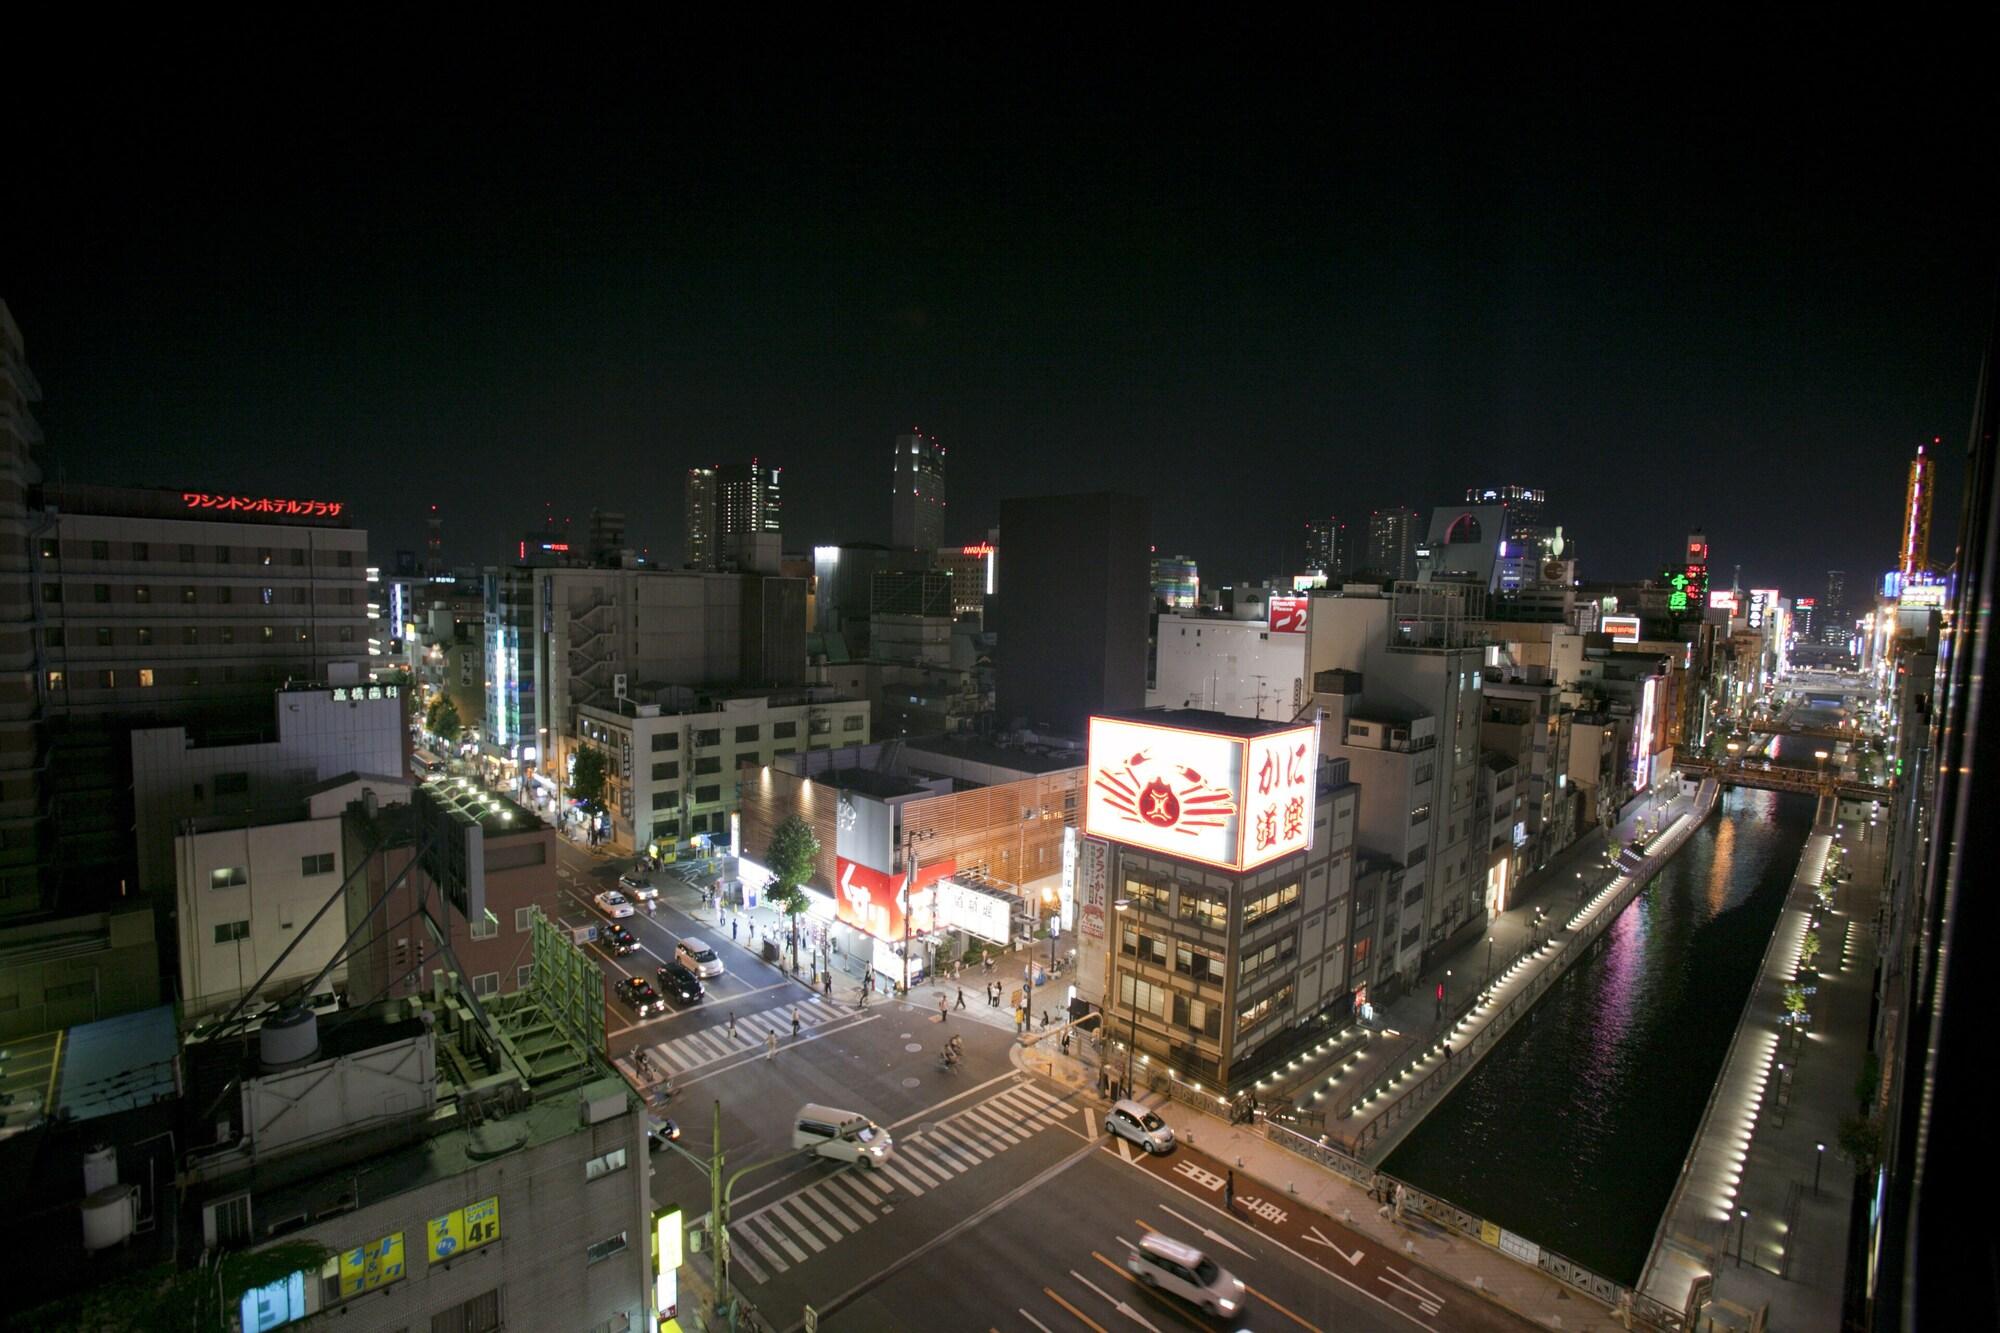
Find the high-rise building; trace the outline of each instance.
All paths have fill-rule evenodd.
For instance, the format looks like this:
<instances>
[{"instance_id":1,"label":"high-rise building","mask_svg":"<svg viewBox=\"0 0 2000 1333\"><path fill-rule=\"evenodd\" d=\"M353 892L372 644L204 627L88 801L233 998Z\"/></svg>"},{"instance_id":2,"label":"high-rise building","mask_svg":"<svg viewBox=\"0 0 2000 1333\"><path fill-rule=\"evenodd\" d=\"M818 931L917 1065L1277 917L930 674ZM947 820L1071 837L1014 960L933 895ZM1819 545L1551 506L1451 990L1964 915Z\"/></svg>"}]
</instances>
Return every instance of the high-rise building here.
<instances>
[{"instance_id":1,"label":"high-rise building","mask_svg":"<svg viewBox=\"0 0 2000 1333\"><path fill-rule=\"evenodd\" d=\"M1180 555L1161 556L1155 552L1151 557L1152 605L1169 610L1191 610L1200 604L1200 583L1197 563L1194 558Z\"/></svg>"},{"instance_id":2,"label":"high-rise building","mask_svg":"<svg viewBox=\"0 0 2000 1333\"><path fill-rule=\"evenodd\" d=\"M1469 487L1466 493L1466 504L1471 505L1500 505L1507 512L1501 536L1509 542L1518 541L1532 544L1552 534L1553 528L1546 526L1546 492L1540 488L1512 485L1496 487Z\"/></svg>"},{"instance_id":3,"label":"high-rise building","mask_svg":"<svg viewBox=\"0 0 2000 1333\"><path fill-rule=\"evenodd\" d=\"M912 433L895 437L892 467L892 546L933 551L942 545L946 503L945 448L934 438L913 429Z\"/></svg>"},{"instance_id":4,"label":"high-rise building","mask_svg":"<svg viewBox=\"0 0 2000 1333\"><path fill-rule=\"evenodd\" d=\"M0 916L34 908L39 901L38 863L42 856L44 831L42 824L43 741L37 685L36 604L31 592L34 577L29 554L29 534L37 516L28 495L42 479L35 451L43 438L29 405L40 400L41 390L26 364L22 337L5 302L0 300L0 664L6 684L0 688Z\"/></svg>"},{"instance_id":5,"label":"high-rise building","mask_svg":"<svg viewBox=\"0 0 2000 1333\"><path fill-rule=\"evenodd\" d=\"M1422 532L1422 515L1414 509L1393 508L1370 512L1364 566L1370 572L1398 579L1413 579L1416 575L1416 548Z\"/></svg>"},{"instance_id":6,"label":"high-rise building","mask_svg":"<svg viewBox=\"0 0 2000 1333\"><path fill-rule=\"evenodd\" d=\"M435 579L444 573L442 546L442 518L437 504L431 504L426 521L426 547L423 571L426 577Z\"/></svg>"},{"instance_id":7,"label":"high-rise building","mask_svg":"<svg viewBox=\"0 0 2000 1333\"><path fill-rule=\"evenodd\" d=\"M763 466L754 458L747 464L726 464L716 469L715 552L719 565L745 571L776 573L781 560L781 468Z\"/></svg>"},{"instance_id":8,"label":"high-rise building","mask_svg":"<svg viewBox=\"0 0 2000 1333\"><path fill-rule=\"evenodd\" d=\"M1819 603L1817 619L1821 640L1830 645L1845 644L1850 633L1851 625L1845 591L1845 573L1840 570L1828 570L1825 595Z\"/></svg>"},{"instance_id":9,"label":"high-rise building","mask_svg":"<svg viewBox=\"0 0 2000 1333\"><path fill-rule=\"evenodd\" d=\"M1933 460L1925 453L1926 446L1920 444L1910 464L1903 507L1897 568L1906 581L1914 574L1925 573L1930 569L1928 553L1934 482ZM1931 444L1938 444L1935 436Z\"/></svg>"},{"instance_id":10,"label":"high-rise building","mask_svg":"<svg viewBox=\"0 0 2000 1333\"><path fill-rule=\"evenodd\" d=\"M590 563L603 567L615 567L621 563L626 545L626 517L623 512L598 510L594 506L590 513L588 532L588 556Z\"/></svg>"},{"instance_id":11,"label":"high-rise building","mask_svg":"<svg viewBox=\"0 0 2000 1333\"><path fill-rule=\"evenodd\" d=\"M1013 498L1002 502L1000 528L1008 553L1009 576L996 599L996 705L1003 726L1019 721L1077 736L1091 712L1136 709L1143 705L1148 635L1149 503L1139 496L1096 494Z\"/></svg>"},{"instance_id":12,"label":"high-rise building","mask_svg":"<svg viewBox=\"0 0 2000 1333\"><path fill-rule=\"evenodd\" d=\"M697 468L688 469L685 491L685 507L684 566L690 569L705 570L713 568L716 556L715 539L717 513L716 490L716 468Z\"/></svg>"},{"instance_id":13,"label":"high-rise building","mask_svg":"<svg viewBox=\"0 0 2000 1333\"><path fill-rule=\"evenodd\" d=\"M1354 568L1353 552L1348 525L1336 516L1308 520L1305 553L1305 569L1324 574L1328 586L1339 587Z\"/></svg>"}]
</instances>

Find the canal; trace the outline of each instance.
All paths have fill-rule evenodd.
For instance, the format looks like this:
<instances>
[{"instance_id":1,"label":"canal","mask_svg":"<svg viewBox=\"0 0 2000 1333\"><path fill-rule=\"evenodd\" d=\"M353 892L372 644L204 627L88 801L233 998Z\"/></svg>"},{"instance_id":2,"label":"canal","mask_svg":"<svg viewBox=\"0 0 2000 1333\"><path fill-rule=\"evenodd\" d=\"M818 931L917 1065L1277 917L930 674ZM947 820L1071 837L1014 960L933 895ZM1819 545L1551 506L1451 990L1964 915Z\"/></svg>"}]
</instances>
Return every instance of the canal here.
<instances>
[{"instance_id":1,"label":"canal","mask_svg":"<svg viewBox=\"0 0 2000 1333\"><path fill-rule=\"evenodd\" d=\"M1382 1169L1622 1283L1635 1284L1692 1140L1811 829L1815 801L1809 796L1736 789L1604 934L1589 959L1571 971L1387 1159Z\"/></svg>"}]
</instances>

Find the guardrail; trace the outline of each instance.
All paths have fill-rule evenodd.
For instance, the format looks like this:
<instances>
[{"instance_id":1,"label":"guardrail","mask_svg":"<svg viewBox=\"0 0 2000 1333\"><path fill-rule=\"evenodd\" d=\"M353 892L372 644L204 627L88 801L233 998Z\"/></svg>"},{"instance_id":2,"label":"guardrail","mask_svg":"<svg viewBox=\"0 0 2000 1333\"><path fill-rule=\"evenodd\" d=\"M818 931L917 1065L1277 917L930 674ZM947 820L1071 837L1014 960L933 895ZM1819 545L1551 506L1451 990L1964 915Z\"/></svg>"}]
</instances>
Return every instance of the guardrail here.
<instances>
[{"instance_id":1,"label":"guardrail","mask_svg":"<svg viewBox=\"0 0 2000 1333\"><path fill-rule=\"evenodd\" d=\"M1625 1326L1661 1333L1681 1333L1686 1328L1684 1313L1588 1269L1574 1261L1378 1170L1359 1158L1321 1140L1314 1140L1260 1118L1265 1136L1272 1143L1331 1170L1366 1189L1371 1198L1384 1203L1398 1219L1415 1216L1474 1241L1606 1306L1624 1320Z\"/></svg>"}]
</instances>

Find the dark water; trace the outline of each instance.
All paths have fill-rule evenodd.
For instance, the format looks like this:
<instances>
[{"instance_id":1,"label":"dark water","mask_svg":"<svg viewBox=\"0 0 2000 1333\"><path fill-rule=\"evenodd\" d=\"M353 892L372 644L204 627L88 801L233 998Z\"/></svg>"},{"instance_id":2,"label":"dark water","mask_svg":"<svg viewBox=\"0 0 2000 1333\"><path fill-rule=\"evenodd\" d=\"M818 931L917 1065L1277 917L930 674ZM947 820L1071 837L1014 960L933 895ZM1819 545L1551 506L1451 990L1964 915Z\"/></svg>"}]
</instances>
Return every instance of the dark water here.
<instances>
[{"instance_id":1,"label":"dark water","mask_svg":"<svg viewBox=\"0 0 2000 1333\"><path fill-rule=\"evenodd\" d=\"M1387 1160L1383 1169L1622 1283L1635 1283L1682 1166L1785 897L1813 817L1814 801L1808 796L1737 789L1601 937L1589 960L1573 968Z\"/></svg>"}]
</instances>

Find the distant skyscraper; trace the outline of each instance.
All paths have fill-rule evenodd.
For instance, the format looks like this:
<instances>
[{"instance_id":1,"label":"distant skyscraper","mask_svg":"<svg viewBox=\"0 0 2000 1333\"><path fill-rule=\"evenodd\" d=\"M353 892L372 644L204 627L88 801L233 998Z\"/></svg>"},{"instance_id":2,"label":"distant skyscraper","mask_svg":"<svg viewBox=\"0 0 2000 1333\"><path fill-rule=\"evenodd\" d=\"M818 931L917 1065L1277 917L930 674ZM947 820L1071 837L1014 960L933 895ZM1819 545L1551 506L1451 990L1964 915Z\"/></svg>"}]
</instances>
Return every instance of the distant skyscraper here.
<instances>
[{"instance_id":1,"label":"distant skyscraper","mask_svg":"<svg viewBox=\"0 0 2000 1333\"><path fill-rule=\"evenodd\" d=\"M626 543L626 515L619 511L605 511L593 508L590 513L588 534L589 548L588 555L591 562L602 567L616 567L620 562Z\"/></svg>"},{"instance_id":2,"label":"distant skyscraper","mask_svg":"<svg viewBox=\"0 0 2000 1333\"><path fill-rule=\"evenodd\" d=\"M1415 509L1393 508L1386 510L1372 511L1369 520L1365 566L1371 572L1399 579L1413 579L1416 575L1415 549L1423 530L1423 516Z\"/></svg>"},{"instance_id":3,"label":"distant skyscraper","mask_svg":"<svg viewBox=\"0 0 2000 1333\"><path fill-rule=\"evenodd\" d=\"M1329 585L1337 588L1353 569L1353 554L1348 525L1335 516L1308 521L1305 556L1305 569L1324 574Z\"/></svg>"},{"instance_id":4,"label":"distant skyscraper","mask_svg":"<svg viewBox=\"0 0 2000 1333\"><path fill-rule=\"evenodd\" d=\"M1553 529L1546 525L1546 493L1543 489L1512 485L1496 487L1469 487L1466 493L1466 504L1490 505L1499 504L1506 510L1505 532L1501 535L1508 541L1536 542L1552 534Z\"/></svg>"},{"instance_id":5,"label":"distant skyscraper","mask_svg":"<svg viewBox=\"0 0 2000 1333\"><path fill-rule=\"evenodd\" d=\"M942 545L946 502L945 451L936 438L914 431L895 438L892 468L892 546L933 551Z\"/></svg>"},{"instance_id":6,"label":"distant skyscraper","mask_svg":"<svg viewBox=\"0 0 2000 1333\"><path fill-rule=\"evenodd\" d=\"M1845 592L1845 573L1840 570L1828 570L1825 595L1819 602L1817 620L1822 641L1830 645L1844 645L1847 641L1851 627Z\"/></svg>"},{"instance_id":7,"label":"distant skyscraper","mask_svg":"<svg viewBox=\"0 0 2000 1333\"><path fill-rule=\"evenodd\" d=\"M1924 445L1919 445L1910 466L1902 515L1898 568L1906 580L1914 574L1929 572L1928 552L1934 479L1933 460L1926 454ZM1931 444L1940 443L1935 436Z\"/></svg>"},{"instance_id":8,"label":"distant skyscraper","mask_svg":"<svg viewBox=\"0 0 2000 1333\"><path fill-rule=\"evenodd\" d=\"M781 556L781 468L765 467L754 457L748 464L726 464L716 469L716 512L715 535L716 557L721 564L745 570L777 570Z\"/></svg>"},{"instance_id":9,"label":"distant skyscraper","mask_svg":"<svg viewBox=\"0 0 2000 1333\"><path fill-rule=\"evenodd\" d=\"M424 573L427 577L436 578L444 572L442 549L442 518L437 504L431 504L426 522L426 544Z\"/></svg>"},{"instance_id":10,"label":"distant skyscraper","mask_svg":"<svg viewBox=\"0 0 2000 1333\"><path fill-rule=\"evenodd\" d=\"M1200 591L1197 562L1193 558L1184 556L1159 556L1156 551L1151 557L1151 577L1153 604L1171 610L1193 609L1200 603Z\"/></svg>"},{"instance_id":11,"label":"distant skyscraper","mask_svg":"<svg viewBox=\"0 0 2000 1333\"><path fill-rule=\"evenodd\" d=\"M716 557L715 540L717 515L716 494L717 469L696 467L689 469L686 482L686 524L684 554L684 566L694 569L713 569Z\"/></svg>"}]
</instances>

